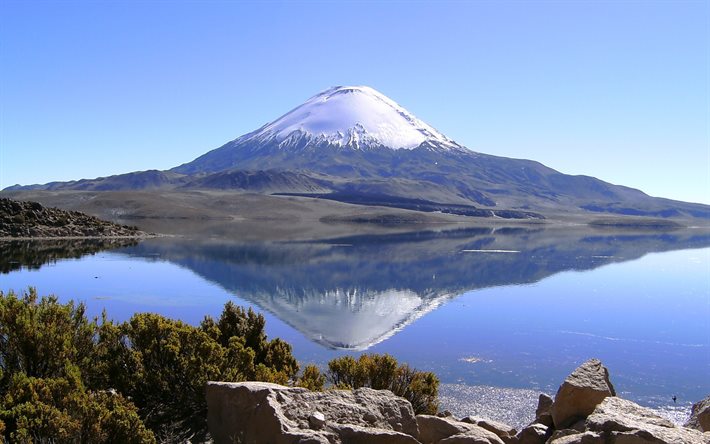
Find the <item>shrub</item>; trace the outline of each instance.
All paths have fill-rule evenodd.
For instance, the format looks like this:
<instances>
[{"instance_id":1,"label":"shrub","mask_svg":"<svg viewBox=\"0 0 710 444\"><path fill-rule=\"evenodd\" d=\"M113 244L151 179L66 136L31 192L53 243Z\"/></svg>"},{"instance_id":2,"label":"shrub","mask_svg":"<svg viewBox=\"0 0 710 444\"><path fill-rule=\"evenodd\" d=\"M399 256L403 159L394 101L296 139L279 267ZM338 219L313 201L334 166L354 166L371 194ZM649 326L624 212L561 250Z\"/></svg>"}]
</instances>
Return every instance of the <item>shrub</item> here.
<instances>
[{"instance_id":1,"label":"shrub","mask_svg":"<svg viewBox=\"0 0 710 444\"><path fill-rule=\"evenodd\" d=\"M71 302L64 304L58 304L56 297L43 297L39 300L35 289L31 288L20 297L11 292L5 295L0 291L0 392L5 391L13 374L21 372L30 377L45 378L65 377L70 374L80 373L93 365L92 360L96 323L88 320L85 315L85 308L83 304L75 305Z\"/></svg>"},{"instance_id":2,"label":"shrub","mask_svg":"<svg viewBox=\"0 0 710 444\"><path fill-rule=\"evenodd\" d=\"M309 365L304 368L302 376L297 380L297 386L303 387L313 391L322 391L324 387L326 380L325 375L321 374L319 368L314 365Z\"/></svg>"},{"instance_id":3,"label":"shrub","mask_svg":"<svg viewBox=\"0 0 710 444\"><path fill-rule=\"evenodd\" d=\"M205 386L208 380L238 381L259 380L284 384L295 378L299 368L288 344L278 339L268 341L264 331L265 320L262 316L227 303L218 322L208 317L197 327L154 314L136 314L127 322L116 324L103 315L101 322L86 319L84 304L60 304L55 297L38 298L33 288L19 297L12 292L0 294L0 432L5 440L24 442L42 440L62 442L105 442L148 442L154 441L151 429L162 442L205 440L207 436Z\"/></svg>"},{"instance_id":4,"label":"shrub","mask_svg":"<svg viewBox=\"0 0 710 444\"><path fill-rule=\"evenodd\" d=\"M3 433L9 442L48 442L105 443L120 442L130 444L156 443L153 433L146 428L138 415L136 407L118 393L85 391L80 380L68 378L41 378L29 377L23 373L16 373L12 378L5 393L0 399L0 422L7 423L7 429Z\"/></svg>"},{"instance_id":5,"label":"shrub","mask_svg":"<svg viewBox=\"0 0 710 444\"><path fill-rule=\"evenodd\" d=\"M356 360L350 356L334 359L329 362L327 375L328 379L336 388L352 388L369 387L375 389L386 389L410 401L416 414L435 414L438 409L438 391L439 381L434 373L414 370L407 365L399 365L395 358L387 354L382 355L374 354L363 354Z\"/></svg>"}]
</instances>

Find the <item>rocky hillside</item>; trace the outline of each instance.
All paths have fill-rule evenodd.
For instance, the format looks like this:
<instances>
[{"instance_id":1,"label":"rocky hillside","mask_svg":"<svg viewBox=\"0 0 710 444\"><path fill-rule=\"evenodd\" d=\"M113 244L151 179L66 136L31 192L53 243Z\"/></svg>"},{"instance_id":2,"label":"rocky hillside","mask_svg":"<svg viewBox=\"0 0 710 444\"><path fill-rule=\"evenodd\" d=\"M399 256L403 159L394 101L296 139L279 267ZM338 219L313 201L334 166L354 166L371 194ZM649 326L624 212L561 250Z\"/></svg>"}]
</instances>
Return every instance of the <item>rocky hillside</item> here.
<instances>
[{"instance_id":1,"label":"rocky hillside","mask_svg":"<svg viewBox=\"0 0 710 444\"><path fill-rule=\"evenodd\" d=\"M0 202L0 238L5 237L135 237L145 235L135 227L121 225L106 221L75 211L66 211L54 208L47 208L36 202L25 202L2 198Z\"/></svg>"},{"instance_id":2,"label":"rocky hillside","mask_svg":"<svg viewBox=\"0 0 710 444\"><path fill-rule=\"evenodd\" d=\"M554 398L541 394L534 422L518 431L502 423L471 416L458 420L446 413L438 415L415 415L409 402L388 392L364 388L352 391L334 390L320 392L259 382L229 383L210 382L207 387L208 425L215 444L236 442L249 443L307 443L475 444L703 444L709 444L710 398L695 405L691 419L684 427L677 426L648 409L616 396L608 371L599 360L593 359L584 363L565 379Z\"/></svg>"}]
</instances>

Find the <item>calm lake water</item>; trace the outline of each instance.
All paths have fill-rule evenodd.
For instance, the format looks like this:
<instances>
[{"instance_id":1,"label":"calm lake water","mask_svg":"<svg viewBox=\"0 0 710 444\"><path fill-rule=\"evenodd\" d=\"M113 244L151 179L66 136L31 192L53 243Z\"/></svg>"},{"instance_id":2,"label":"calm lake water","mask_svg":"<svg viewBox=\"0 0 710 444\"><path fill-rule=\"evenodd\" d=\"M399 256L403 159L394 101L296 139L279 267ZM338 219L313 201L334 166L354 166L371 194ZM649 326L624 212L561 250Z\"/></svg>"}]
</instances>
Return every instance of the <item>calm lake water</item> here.
<instances>
[{"instance_id":1,"label":"calm lake water","mask_svg":"<svg viewBox=\"0 0 710 444\"><path fill-rule=\"evenodd\" d=\"M455 396L473 386L482 389L470 396L490 396L497 388L499 398L525 392L530 403L538 392L554 393L566 375L585 359L598 356L609 368L619 395L655 408L669 405L674 394L683 407L710 394L710 233L689 230L666 233L616 233L563 229L479 228L442 233L428 232L383 236L356 236L312 242L237 243L216 239L158 238L121 246L115 243L77 242L0 242L0 291L36 286L40 294L54 294L64 301L71 299L85 302L91 315L99 315L104 308L115 320L126 320L137 311L151 311L196 324L206 315L218 316L225 301L232 300L261 312L267 319L267 334L290 342L299 361L323 365L333 357L364 352L388 353L420 369L435 371L444 384L444 407L462 410Z\"/></svg>"}]
</instances>

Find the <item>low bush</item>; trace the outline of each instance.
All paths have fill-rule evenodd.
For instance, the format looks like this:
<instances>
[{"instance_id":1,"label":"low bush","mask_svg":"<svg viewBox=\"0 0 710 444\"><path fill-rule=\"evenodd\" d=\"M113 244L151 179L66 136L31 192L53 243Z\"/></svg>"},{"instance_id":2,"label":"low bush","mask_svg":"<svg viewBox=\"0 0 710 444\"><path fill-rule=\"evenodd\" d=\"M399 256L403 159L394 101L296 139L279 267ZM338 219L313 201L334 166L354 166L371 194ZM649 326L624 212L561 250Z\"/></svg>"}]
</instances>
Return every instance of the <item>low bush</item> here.
<instances>
[{"instance_id":1,"label":"low bush","mask_svg":"<svg viewBox=\"0 0 710 444\"><path fill-rule=\"evenodd\" d=\"M374 354L363 354L357 360L352 357L347 356L331 360L328 364L327 379L337 388L352 388L369 387L375 389L386 389L410 401L416 414L435 414L438 410L438 391L439 381L434 373L418 371L405 364L400 365L395 358L387 354L382 355Z\"/></svg>"}]
</instances>

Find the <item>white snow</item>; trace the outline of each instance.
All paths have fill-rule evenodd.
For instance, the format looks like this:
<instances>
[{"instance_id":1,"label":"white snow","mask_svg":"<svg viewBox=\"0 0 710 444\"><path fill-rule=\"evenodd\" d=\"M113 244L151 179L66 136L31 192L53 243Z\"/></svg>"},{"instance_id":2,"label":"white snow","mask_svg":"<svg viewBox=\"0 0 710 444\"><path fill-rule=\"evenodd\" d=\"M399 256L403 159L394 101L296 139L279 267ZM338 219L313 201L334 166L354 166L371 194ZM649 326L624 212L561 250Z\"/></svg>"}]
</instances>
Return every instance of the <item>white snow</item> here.
<instances>
[{"instance_id":1,"label":"white snow","mask_svg":"<svg viewBox=\"0 0 710 444\"><path fill-rule=\"evenodd\" d=\"M413 149L426 141L435 142L446 148L458 148L457 144L411 114L392 100L372 88L365 86L338 86L319 93L285 115L248 135L248 139L266 141L275 140L282 144L296 141L305 136L319 142L326 142L339 146L353 146L359 149L361 146L380 145L395 149Z\"/></svg>"}]
</instances>

